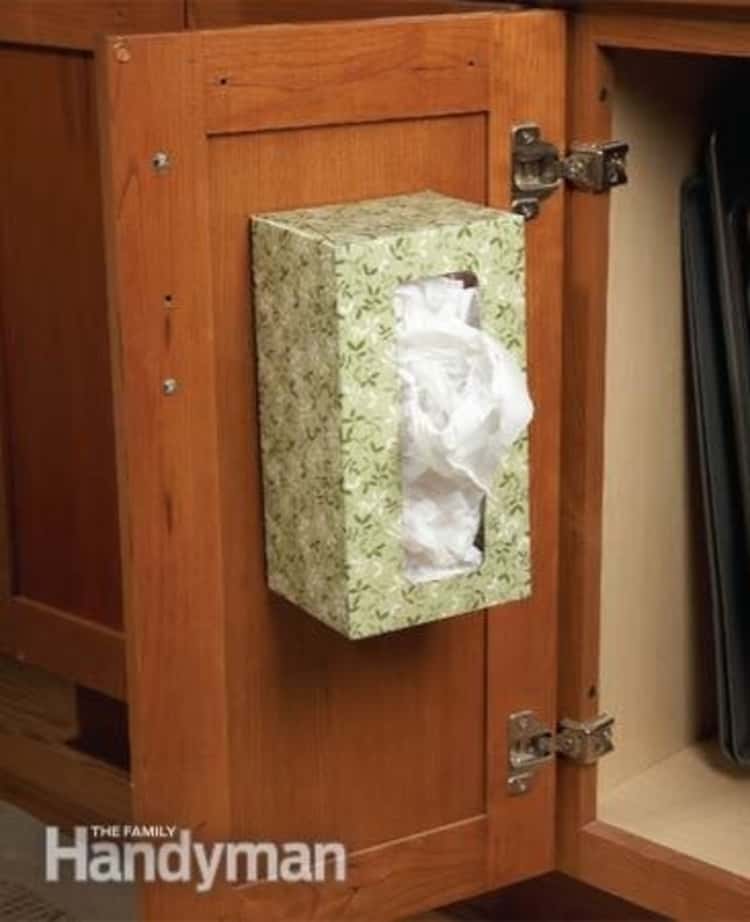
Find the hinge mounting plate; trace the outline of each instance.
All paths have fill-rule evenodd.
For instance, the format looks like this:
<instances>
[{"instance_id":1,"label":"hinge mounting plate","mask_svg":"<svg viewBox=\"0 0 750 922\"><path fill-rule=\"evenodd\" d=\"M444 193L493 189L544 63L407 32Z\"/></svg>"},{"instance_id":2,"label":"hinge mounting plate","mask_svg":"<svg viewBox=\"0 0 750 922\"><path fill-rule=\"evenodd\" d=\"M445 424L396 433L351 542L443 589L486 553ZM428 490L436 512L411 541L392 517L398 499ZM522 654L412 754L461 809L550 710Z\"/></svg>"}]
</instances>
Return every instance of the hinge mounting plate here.
<instances>
[{"instance_id":1,"label":"hinge mounting plate","mask_svg":"<svg viewBox=\"0 0 750 922\"><path fill-rule=\"evenodd\" d=\"M541 721L533 711L528 710L512 714L508 722L508 793L512 795L525 794L530 790L537 770L558 754L583 765L590 765L614 749L613 733L614 718L605 713L589 721L577 721L567 718L560 721L558 732L554 732Z\"/></svg>"},{"instance_id":2,"label":"hinge mounting plate","mask_svg":"<svg viewBox=\"0 0 750 922\"><path fill-rule=\"evenodd\" d=\"M545 726L532 711L523 711L511 715L508 722L508 749L509 759L508 792L513 795L524 794L530 790L536 771L540 766L554 758L555 754L554 735L551 729Z\"/></svg>"},{"instance_id":3,"label":"hinge mounting plate","mask_svg":"<svg viewBox=\"0 0 750 922\"><path fill-rule=\"evenodd\" d=\"M512 210L530 221L539 214L541 202L555 192L566 181L576 188L599 195L627 182L627 157L629 145L621 141L611 141L593 144L574 143L568 155L563 157L556 146L543 138L540 127L532 122L513 127L511 134L511 188Z\"/></svg>"},{"instance_id":4,"label":"hinge mounting plate","mask_svg":"<svg viewBox=\"0 0 750 922\"><path fill-rule=\"evenodd\" d=\"M556 743L556 749L560 754L581 764L592 764L600 758L614 750L613 732L614 728L614 718L604 713L593 720L581 722L566 718L561 721L559 726Z\"/></svg>"}]
</instances>

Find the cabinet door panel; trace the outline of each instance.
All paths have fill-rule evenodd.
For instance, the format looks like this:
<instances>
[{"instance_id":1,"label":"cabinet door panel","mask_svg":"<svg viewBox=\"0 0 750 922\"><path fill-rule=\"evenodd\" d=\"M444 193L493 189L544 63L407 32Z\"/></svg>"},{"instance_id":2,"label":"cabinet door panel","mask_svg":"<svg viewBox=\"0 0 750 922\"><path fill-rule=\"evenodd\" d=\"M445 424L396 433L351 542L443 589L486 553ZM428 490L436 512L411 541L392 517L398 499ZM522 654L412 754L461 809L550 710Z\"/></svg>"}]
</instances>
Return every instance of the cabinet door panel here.
<instances>
[{"instance_id":1,"label":"cabinet door panel","mask_svg":"<svg viewBox=\"0 0 750 922\"><path fill-rule=\"evenodd\" d=\"M360 23L261 28L128 39L128 61L107 41L99 49L113 330L118 338L117 403L136 814L141 822L175 822L209 836L259 840L340 839L350 850L350 875L346 885L255 885L239 891L217 888L212 899L242 918L315 919L393 918L542 871L553 863L554 770L545 771L528 797L508 797L505 729L508 713L530 706L551 722L555 714L555 676L562 195L529 228L529 370L537 411L531 438L534 593L527 601L359 643L347 641L269 593L265 580L247 221L256 212L431 189L468 199L508 207L510 125L531 118L562 145L563 20L554 13L481 14ZM148 918L201 917L207 903L156 885L147 893ZM273 116L237 75L252 68L270 54L263 95L283 89L284 104ZM365 54L352 72L351 48L401 49L382 58ZM540 59L559 79L532 93ZM416 73L425 61L457 79L428 74L429 95ZM352 91L320 74L343 74L366 92ZM156 151L169 153L171 167L158 173L151 165ZM167 398L161 390L165 378L177 379L177 392Z\"/></svg>"},{"instance_id":2,"label":"cabinet door panel","mask_svg":"<svg viewBox=\"0 0 750 922\"><path fill-rule=\"evenodd\" d=\"M484 812L485 617L478 614L362 643L346 641L266 591L262 541L262 503L255 404L254 356L244 362L252 335L248 310L247 215L342 200L353 196L368 198L429 188L481 202L486 190L486 117L478 115L248 134L213 139L209 145L212 248L215 303L223 305L219 346L237 353L235 366L244 376L227 375L225 401L232 432L246 435L226 442L222 462L247 500L225 508L225 522L236 521L238 540L232 544L236 568L248 569L256 601L246 643L255 665L243 683L244 707L236 709L236 731L256 767L257 782L238 792L248 831L261 814L272 838L344 837L355 850ZM367 791L378 791L379 810L373 811ZM251 396L249 401L236 401L237 388ZM405 783L406 775L421 779L417 785ZM245 509L242 521L233 511Z\"/></svg>"}]
</instances>

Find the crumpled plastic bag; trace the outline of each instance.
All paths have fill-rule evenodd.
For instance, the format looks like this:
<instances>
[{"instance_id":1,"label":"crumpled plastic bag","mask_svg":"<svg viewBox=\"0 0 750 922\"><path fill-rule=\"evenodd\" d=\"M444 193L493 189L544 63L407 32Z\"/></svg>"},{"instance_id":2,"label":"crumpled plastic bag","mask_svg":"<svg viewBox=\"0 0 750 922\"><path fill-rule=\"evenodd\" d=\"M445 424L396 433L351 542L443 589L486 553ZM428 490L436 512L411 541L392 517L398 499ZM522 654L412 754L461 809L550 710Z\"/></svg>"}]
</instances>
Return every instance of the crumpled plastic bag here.
<instances>
[{"instance_id":1,"label":"crumpled plastic bag","mask_svg":"<svg viewBox=\"0 0 750 922\"><path fill-rule=\"evenodd\" d=\"M400 285L394 296L398 336L397 360L402 389L403 541L407 579L416 583L449 578L478 568L482 562L481 533L483 506L502 458L527 427L534 413L524 374L513 355L480 326L479 289L464 286L462 279L438 276Z\"/></svg>"}]
</instances>

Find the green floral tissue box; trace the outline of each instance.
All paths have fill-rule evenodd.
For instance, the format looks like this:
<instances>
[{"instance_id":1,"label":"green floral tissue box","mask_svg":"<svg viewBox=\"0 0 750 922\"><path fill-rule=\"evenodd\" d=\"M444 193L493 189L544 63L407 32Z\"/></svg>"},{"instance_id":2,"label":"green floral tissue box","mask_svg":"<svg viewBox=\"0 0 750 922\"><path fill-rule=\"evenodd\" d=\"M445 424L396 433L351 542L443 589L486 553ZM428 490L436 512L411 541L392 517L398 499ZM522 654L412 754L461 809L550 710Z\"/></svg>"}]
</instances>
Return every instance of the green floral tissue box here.
<instances>
[{"instance_id":1,"label":"green floral tissue box","mask_svg":"<svg viewBox=\"0 0 750 922\"><path fill-rule=\"evenodd\" d=\"M267 573L270 588L347 637L365 638L516 600L530 595L529 476L527 425L532 409L526 390L524 224L521 217L429 192L419 194L256 216L252 220L252 255L258 360ZM497 382L520 393L521 415L510 412ZM503 451L488 465L488 445Z\"/></svg>"}]
</instances>

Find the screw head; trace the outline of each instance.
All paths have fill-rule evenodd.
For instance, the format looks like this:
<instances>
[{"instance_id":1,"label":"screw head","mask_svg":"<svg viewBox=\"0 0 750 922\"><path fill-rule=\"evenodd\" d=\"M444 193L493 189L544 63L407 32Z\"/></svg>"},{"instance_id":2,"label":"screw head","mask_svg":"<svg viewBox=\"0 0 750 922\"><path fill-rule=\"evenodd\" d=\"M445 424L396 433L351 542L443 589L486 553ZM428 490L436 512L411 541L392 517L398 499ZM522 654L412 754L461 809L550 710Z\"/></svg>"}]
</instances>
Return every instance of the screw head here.
<instances>
[{"instance_id":1,"label":"screw head","mask_svg":"<svg viewBox=\"0 0 750 922\"><path fill-rule=\"evenodd\" d=\"M526 220L531 220L537 216L539 212L538 204L531 200L528 199L517 202L513 207L513 211L522 217Z\"/></svg>"},{"instance_id":2,"label":"screw head","mask_svg":"<svg viewBox=\"0 0 750 922\"><path fill-rule=\"evenodd\" d=\"M586 165L582 160L576 159L572 159L566 168L573 177L579 178L585 175L586 169Z\"/></svg>"},{"instance_id":3,"label":"screw head","mask_svg":"<svg viewBox=\"0 0 750 922\"><path fill-rule=\"evenodd\" d=\"M169 169L171 165L171 160L169 154L163 151L157 151L152 158L152 166L156 172L163 172Z\"/></svg>"},{"instance_id":4,"label":"screw head","mask_svg":"<svg viewBox=\"0 0 750 922\"><path fill-rule=\"evenodd\" d=\"M172 396L178 391L179 385L176 379L172 378L166 378L162 383L162 391L165 396Z\"/></svg>"},{"instance_id":5,"label":"screw head","mask_svg":"<svg viewBox=\"0 0 750 922\"><path fill-rule=\"evenodd\" d=\"M608 163L606 168L607 176L607 180L610 185L618 185L622 184L626 181L627 175L625 161L621 158L615 157Z\"/></svg>"},{"instance_id":6,"label":"screw head","mask_svg":"<svg viewBox=\"0 0 750 922\"><path fill-rule=\"evenodd\" d=\"M129 48L126 42L117 42L113 47L114 56L117 61L121 63L126 63L130 61L132 56Z\"/></svg>"},{"instance_id":7,"label":"screw head","mask_svg":"<svg viewBox=\"0 0 750 922\"><path fill-rule=\"evenodd\" d=\"M514 777L509 779L508 784L508 790L511 795L516 795L525 794L529 789L529 780L525 777Z\"/></svg>"}]
</instances>

